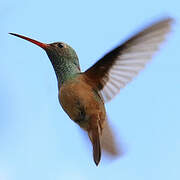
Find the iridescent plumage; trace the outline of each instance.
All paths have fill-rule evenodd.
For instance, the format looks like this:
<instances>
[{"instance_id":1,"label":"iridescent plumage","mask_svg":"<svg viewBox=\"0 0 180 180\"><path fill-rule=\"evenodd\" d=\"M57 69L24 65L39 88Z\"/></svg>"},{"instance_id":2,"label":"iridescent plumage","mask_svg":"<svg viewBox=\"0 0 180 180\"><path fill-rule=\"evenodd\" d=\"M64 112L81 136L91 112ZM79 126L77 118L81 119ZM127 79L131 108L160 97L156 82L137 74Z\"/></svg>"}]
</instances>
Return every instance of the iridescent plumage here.
<instances>
[{"instance_id":1,"label":"iridescent plumage","mask_svg":"<svg viewBox=\"0 0 180 180\"><path fill-rule=\"evenodd\" d=\"M110 128L108 125L104 103L110 100L128 83L144 68L165 38L170 29L172 21L171 17L157 22L138 33L104 56L85 72L80 71L79 61L75 51L67 44L60 42L49 44L42 43L18 34L9 33L29 41L39 46L45 50L54 68L58 82L59 96L59 101L62 107L71 119L87 132L92 143L93 147L93 155L96 165L99 164L101 156L101 141L107 145L102 146L106 151L113 155L117 155L117 145L115 144L114 137ZM103 131L104 133L107 136L103 136Z\"/></svg>"}]
</instances>

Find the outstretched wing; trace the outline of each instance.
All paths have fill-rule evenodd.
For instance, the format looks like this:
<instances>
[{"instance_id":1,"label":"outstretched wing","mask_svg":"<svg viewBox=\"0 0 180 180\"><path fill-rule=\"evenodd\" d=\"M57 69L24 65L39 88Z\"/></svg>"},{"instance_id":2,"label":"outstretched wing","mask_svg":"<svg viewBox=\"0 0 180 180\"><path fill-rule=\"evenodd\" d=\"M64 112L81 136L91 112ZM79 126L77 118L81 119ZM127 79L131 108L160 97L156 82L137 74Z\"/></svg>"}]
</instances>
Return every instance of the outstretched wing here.
<instances>
[{"instance_id":1,"label":"outstretched wing","mask_svg":"<svg viewBox=\"0 0 180 180\"><path fill-rule=\"evenodd\" d=\"M153 54L157 51L160 45L164 40L166 35L170 30L171 23L172 23L174 19L168 18L160 21L146 28L132 37L124 43L113 50L107 54L98 61L91 67L86 71L84 72L94 87L98 88L101 92L103 96L105 102L111 100L120 90L122 88L134 78L144 67L151 58Z\"/></svg>"}]
</instances>

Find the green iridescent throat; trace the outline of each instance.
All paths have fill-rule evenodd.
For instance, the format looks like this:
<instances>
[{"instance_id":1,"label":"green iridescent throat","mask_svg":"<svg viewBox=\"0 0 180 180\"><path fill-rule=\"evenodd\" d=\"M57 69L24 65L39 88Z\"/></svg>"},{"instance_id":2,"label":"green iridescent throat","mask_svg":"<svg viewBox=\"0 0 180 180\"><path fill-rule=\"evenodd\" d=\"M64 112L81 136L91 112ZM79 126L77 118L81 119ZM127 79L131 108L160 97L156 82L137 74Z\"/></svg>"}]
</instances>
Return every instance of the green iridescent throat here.
<instances>
[{"instance_id":1,"label":"green iridescent throat","mask_svg":"<svg viewBox=\"0 0 180 180\"><path fill-rule=\"evenodd\" d=\"M71 79L76 76L76 75L80 73L80 71L76 65L72 63L65 63L64 65L62 64L58 67L55 68L56 67L54 67L56 75L59 83L62 84L66 81Z\"/></svg>"},{"instance_id":2,"label":"green iridescent throat","mask_svg":"<svg viewBox=\"0 0 180 180\"><path fill-rule=\"evenodd\" d=\"M80 73L79 61L77 55L76 57L76 53L74 56L62 56L58 53L54 51L47 51L47 54L52 64L55 71L58 82L58 83L62 84L66 81L74 77Z\"/></svg>"}]
</instances>

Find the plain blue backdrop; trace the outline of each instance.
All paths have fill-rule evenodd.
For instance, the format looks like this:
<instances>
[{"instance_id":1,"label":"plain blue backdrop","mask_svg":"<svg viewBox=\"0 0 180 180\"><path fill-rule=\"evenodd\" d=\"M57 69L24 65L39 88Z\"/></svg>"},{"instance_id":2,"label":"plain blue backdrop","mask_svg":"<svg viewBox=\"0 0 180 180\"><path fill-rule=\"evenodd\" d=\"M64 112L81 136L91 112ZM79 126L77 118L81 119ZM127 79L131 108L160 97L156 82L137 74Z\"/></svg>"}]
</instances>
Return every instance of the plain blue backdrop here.
<instances>
[{"instance_id":1,"label":"plain blue backdrop","mask_svg":"<svg viewBox=\"0 0 180 180\"><path fill-rule=\"evenodd\" d=\"M0 180L85 180L100 179L107 180L111 179L136 180L154 180L158 179L169 180L180 180L180 174L180 94L180 28L179 24L180 14L180 0L153 0L149 1L141 0L134 1L130 0L123 1L117 0L93 0L89 1L77 0L53 0L49 1L35 0L28 1L18 0L16 1L0 1L0 8L0 111ZM63 41L71 45L76 51L79 57L82 70L85 70L94 63L103 55L132 34L152 22L164 16L172 16L176 21L173 27L173 31L166 42L147 67L134 81L126 86L115 99L106 105L108 115L118 139L124 147L125 152L123 156L113 161L109 161L104 155L98 168L95 165L92 158L91 145L83 136L77 125L73 123L63 111L59 104L57 96L57 82L55 74L46 53L41 49L34 45L18 38L8 35L8 32L12 32L22 34L46 43L57 41Z\"/></svg>"}]
</instances>

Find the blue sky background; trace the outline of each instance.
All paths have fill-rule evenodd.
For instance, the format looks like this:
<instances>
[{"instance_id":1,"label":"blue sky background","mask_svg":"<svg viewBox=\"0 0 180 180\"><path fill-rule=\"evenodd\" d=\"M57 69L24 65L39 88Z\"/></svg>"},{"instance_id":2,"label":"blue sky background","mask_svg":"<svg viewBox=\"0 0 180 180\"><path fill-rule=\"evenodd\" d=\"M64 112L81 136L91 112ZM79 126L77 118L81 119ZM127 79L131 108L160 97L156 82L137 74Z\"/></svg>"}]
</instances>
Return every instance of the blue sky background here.
<instances>
[{"instance_id":1,"label":"blue sky background","mask_svg":"<svg viewBox=\"0 0 180 180\"><path fill-rule=\"evenodd\" d=\"M15 1L0 1L0 52L0 160L0 180L30 180L34 179L53 180L88 180L97 179L150 180L160 179L167 180L180 180L180 104L180 47L180 27L179 23L180 15L180 0L156 0L146 1L142 0L110 1L95 0L87 1L80 0L72 1L53 0L49 1L35 0L28 1L19 0ZM79 57L82 70L86 69L108 51L138 30L159 18L168 15L177 19L169 39L147 67L134 81L124 88L116 98L106 105L108 115L118 139L124 146L125 154L120 158L110 162L103 156L100 165L96 167L92 158L91 145L85 141L78 127L68 117L63 111L59 104L57 96L57 83L54 71L46 54L43 50L25 41L9 35L8 32L13 32L25 35L43 42L50 43L56 41L63 41L74 47Z\"/></svg>"}]
</instances>

